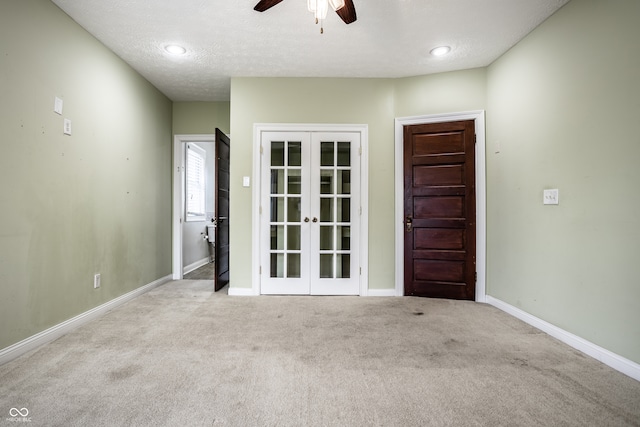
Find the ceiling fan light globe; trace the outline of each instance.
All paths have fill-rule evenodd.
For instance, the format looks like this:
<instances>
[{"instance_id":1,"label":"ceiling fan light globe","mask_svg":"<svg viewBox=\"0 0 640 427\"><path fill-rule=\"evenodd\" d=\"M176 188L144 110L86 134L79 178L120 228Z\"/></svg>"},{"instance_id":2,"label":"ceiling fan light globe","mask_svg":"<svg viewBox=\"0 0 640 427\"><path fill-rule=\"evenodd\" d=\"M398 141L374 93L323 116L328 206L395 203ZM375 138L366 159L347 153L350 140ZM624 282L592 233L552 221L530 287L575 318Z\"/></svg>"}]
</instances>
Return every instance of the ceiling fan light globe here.
<instances>
[{"instance_id":1,"label":"ceiling fan light globe","mask_svg":"<svg viewBox=\"0 0 640 427\"><path fill-rule=\"evenodd\" d=\"M329 0L329 2L334 11L338 11L339 10L345 6L345 0Z\"/></svg>"},{"instance_id":2,"label":"ceiling fan light globe","mask_svg":"<svg viewBox=\"0 0 640 427\"><path fill-rule=\"evenodd\" d=\"M323 20L326 18L328 10L328 0L308 0L307 5L308 3L308 10L314 14L316 20Z\"/></svg>"}]
</instances>

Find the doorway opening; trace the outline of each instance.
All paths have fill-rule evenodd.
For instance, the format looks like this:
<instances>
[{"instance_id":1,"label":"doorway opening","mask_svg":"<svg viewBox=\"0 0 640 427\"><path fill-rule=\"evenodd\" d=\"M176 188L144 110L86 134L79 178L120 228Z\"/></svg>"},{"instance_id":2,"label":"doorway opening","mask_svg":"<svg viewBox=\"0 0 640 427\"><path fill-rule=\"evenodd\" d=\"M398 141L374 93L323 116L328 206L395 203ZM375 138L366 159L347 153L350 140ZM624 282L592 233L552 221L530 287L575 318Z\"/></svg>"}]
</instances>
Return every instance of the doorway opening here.
<instances>
[{"instance_id":1,"label":"doorway opening","mask_svg":"<svg viewBox=\"0 0 640 427\"><path fill-rule=\"evenodd\" d=\"M187 272L198 271L195 278L199 280L212 279L216 292L228 283L229 171L230 142L228 137L217 128L215 135L176 135L174 139L173 175L172 264L172 276L174 280L181 280ZM199 277L206 274L207 278Z\"/></svg>"}]
</instances>

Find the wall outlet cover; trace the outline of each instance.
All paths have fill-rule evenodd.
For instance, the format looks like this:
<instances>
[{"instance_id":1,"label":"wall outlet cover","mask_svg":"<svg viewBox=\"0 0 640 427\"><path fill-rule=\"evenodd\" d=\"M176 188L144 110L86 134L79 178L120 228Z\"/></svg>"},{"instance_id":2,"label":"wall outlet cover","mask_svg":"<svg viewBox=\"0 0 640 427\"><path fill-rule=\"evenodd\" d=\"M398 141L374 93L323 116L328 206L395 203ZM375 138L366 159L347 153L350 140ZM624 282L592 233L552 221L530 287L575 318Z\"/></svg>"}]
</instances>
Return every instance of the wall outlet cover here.
<instances>
[{"instance_id":1,"label":"wall outlet cover","mask_svg":"<svg viewBox=\"0 0 640 427\"><path fill-rule=\"evenodd\" d=\"M64 119L64 130L63 130L65 135L71 135L71 120L69 119Z\"/></svg>"}]
</instances>

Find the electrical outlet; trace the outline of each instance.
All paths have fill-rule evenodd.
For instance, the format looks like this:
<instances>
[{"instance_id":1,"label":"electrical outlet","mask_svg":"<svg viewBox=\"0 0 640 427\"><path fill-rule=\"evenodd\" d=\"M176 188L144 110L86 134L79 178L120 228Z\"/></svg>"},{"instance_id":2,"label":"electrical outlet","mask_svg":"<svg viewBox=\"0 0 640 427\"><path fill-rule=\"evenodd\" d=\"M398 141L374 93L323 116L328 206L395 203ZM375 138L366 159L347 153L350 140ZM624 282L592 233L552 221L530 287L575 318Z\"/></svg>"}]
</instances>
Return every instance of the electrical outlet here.
<instances>
[{"instance_id":1,"label":"electrical outlet","mask_svg":"<svg viewBox=\"0 0 640 427\"><path fill-rule=\"evenodd\" d=\"M64 119L64 124L63 131L65 135L71 135L71 120L69 119Z\"/></svg>"},{"instance_id":2,"label":"electrical outlet","mask_svg":"<svg viewBox=\"0 0 640 427\"><path fill-rule=\"evenodd\" d=\"M94 289L100 288L101 284L101 275L102 274L98 273L94 275Z\"/></svg>"}]
</instances>

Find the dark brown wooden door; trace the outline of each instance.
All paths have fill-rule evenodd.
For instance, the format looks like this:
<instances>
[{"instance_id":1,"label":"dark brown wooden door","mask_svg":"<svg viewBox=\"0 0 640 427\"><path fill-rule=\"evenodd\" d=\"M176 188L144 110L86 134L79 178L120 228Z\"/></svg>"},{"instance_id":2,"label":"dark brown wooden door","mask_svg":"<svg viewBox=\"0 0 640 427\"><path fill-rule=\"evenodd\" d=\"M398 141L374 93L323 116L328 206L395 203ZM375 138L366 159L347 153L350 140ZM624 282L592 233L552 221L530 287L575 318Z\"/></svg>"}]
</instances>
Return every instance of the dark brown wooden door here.
<instances>
[{"instance_id":1,"label":"dark brown wooden door","mask_svg":"<svg viewBox=\"0 0 640 427\"><path fill-rule=\"evenodd\" d=\"M404 281L405 295L470 300L475 300L475 272L476 241L475 230L475 134L474 120L404 126L404 210L405 214L404 241Z\"/></svg>"},{"instance_id":2,"label":"dark brown wooden door","mask_svg":"<svg viewBox=\"0 0 640 427\"><path fill-rule=\"evenodd\" d=\"M215 201L216 223L215 248L215 292L224 287L229 281L229 188L230 178L229 174L230 168L230 140L223 132L216 128L215 132L216 138L215 150L216 164L216 180Z\"/></svg>"}]
</instances>

